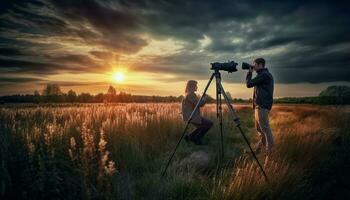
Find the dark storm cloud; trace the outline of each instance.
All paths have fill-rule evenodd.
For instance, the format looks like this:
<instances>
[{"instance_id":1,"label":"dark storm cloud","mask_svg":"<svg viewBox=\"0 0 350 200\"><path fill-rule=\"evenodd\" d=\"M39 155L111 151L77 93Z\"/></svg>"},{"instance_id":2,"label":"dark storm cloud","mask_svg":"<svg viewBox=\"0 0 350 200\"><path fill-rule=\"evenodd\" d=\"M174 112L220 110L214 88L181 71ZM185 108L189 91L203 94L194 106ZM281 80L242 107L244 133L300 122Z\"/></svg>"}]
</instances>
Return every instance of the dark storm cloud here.
<instances>
[{"instance_id":1,"label":"dark storm cloud","mask_svg":"<svg viewBox=\"0 0 350 200\"><path fill-rule=\"evenodd\" d=\"M349 49L339 49L339 45L350 46L350 18L349 14L350 4L342 1L320 1L316 3L308 2L286 1L282 3L278 1L266 1L262 2L248 1L190 1L180 4L176 1L125 1L123 6L131 8L149 10L144 15L147 30L160 37L173 37L184 40L189 43L198 44L198 40L205 35L211 39L211 43L207 46L201 56L196 56L185 50L178 54L157 58L147 66L143 64L141 70L146 70L177 73L181 76L194 75L198 77L207 74L202 70L208 70L204 66L215 60L224 61L228 59L243 60L247 58L252 59L263 55L268 61L276 77L277 82L284 83L292 83L305 82L318 83L332 81L349 81L350 72ZM282 47L286 48L281 52L277 51L270 53L266 53L270 50L277 49ZM290 76L297 72L300 76Z\"/></svg>"},{"instance_id":2,"label":"dark storm cloud","mask_svg":"<svg viewBox=\"0 0 350 200\"><path fill-rule=\"evenodd\" d=\"M96 86L101 85L106 85L106 83L104 82L90 82L78 81L80 82L76 81L51 81L48 83L53 84L56 84L60 86L66 87L79 86L90 86L92 85ZM45 86L47 83L41 83L41 85Z\"/></svg>"},{"instance_id":3,"label":"dark storm cloud","mask_svg":"<svg viewBox=\"0 0 350 200\"><path fill-rule=\"evenodd\" d=\"M49 73L53 74L57 72L56 70L60 70L59 69L64 66L52 63L47 63L30 61L18 60L12 59L0 58L0 70L3 71L10 73L10 72L19 73L26 73L45 74Z\"/></svg>"},{"instance_id":4,"label":"dark storm cloud","mask_svg":"<svg viewBox=\"0 0 350 200\"><path fill-rule=\"evenodd\" d=\"M161 73L165 73L176 74L181 75L176 78L184 78L184 77L188 78L188 76L192 76L195 74L197 78L207 78L208 72L209 67L210 57L204 55L199 53L188 52L184 53L182 52L180 53L174 54L167 56L163 56L155 57L153 56L147 57L143 60L140 60L140 62L137 62L131 67L135 70L147 72Z\"/></svg>"},{"instance_id":5,"label":"dark storm cloud","mask_svg":"<svg viewBox=\"0 0 350 200\"><path fill-rule=\"evenodd\" d=\"M23 77L0 77L0 82L1 84L12 83L20 83L35 82L39 82L44 80L39 78Z\"/></svg>"},{"instance_id":6,"label":"dark storm cloud","mask_svg":"<svg viewBox=\"0 0 350 200\"><path fill-rule=\"evenodd\" d=\"M90 51L89 53L98 59L109 59L113 58L113 54L111 52L105 51Z\"/></svg>"},{"instance_id":7,"label":"dark storm cloud","mask_svg":"<svg viewBox=\"0 0 350 200\"><path fill-rule=\"evenodd\" d=\"M13 48L0 48L0 55L3 56L14 56L23 55L21 51L17 49Z\"/></svg>"},{"instance_id":8,"label":"dark storm cloud","mask_svg":"<svg viewBox=\"0 0 350 200\"><path fill-rule=\"evenodd\" d=\"M350 73L350 69L349 65L350 61L350 57L348 52L350 52L350 46L331 46L328 48L318 48L309 47L305 49L299 48L282 53L277 56L271 58L272 62L272 66L276 66L275 72L278 73L277 81L283 83L292 83L299 82L302 80L305 82L315 83L328 82L345 81L349 81Z\"/></svg>"},{"instance_id":9,"label":"dark storm cloud","mask_svg":"<svg viewBox=\"0 0 350 200\"><path fill-rule=\"evenodd\" d=\"M133 53L138 51L143 46L148 44L136 34L140 28L138 16L134 14L131 9L122 10L114 9L105 5L101 2L90 0L85 0L83 1L52 1L52 5L56 10L58 15L69 21L77 23L86 23L94 28L95 34L90 31L77 31L77 34L83 38L88 43L100 44L115 51L121 51L124 53Z\"/></svg>"},{"instance_id":10,"label":"dark storm cloud","mask_svg":"<svg viewBox=\"0 0 350 200\"><path fill-rule=\"evenodd\" d=\"M97 66L99 65L95 64L95 60L86 55L78 55L70 54L72 55L67 55L52 57L50 60L57 63L75 64L76 64L87 67L88 65L91 69L91 67L99 67Z\"/></svg>"},{"instance_id":11,"label":"dark storm cloud","mask_svg":"<svg viewBox=\"0 0 350 200\"><path fill-rule=\"evenodd\" d=\"M3 89L8 89L12 87L12 86L21 85L33 84L39 83L39 84L44 82L46 81L40 78L30 77L16 77L2 76L1 74L0 79L0 88ZM3 94L3 92L4 91L0 90L0 94ZM15 93L18 91L14 91Z\"/></svg>"},{"instance_id":12,"label":"dark storm cloud","mask_svg":"<svg viewBox=\"0 0 350 200\"><path fill-rule=\"evenodd\" d=\"M54 57L45 62L40 62L34 61L3 58L0 57L0 71L9 74L27 74L40 75L42 76L55 74L63 72L79 73L84 72L97 72L96 68L99 68L100 66L94 64L91 59L85 56L81 55L67 55L69 56Z\"/></svg>"},{"instance_id":13,"label":"dark storm cloud","mask_svg":"<svg viewBox=\"0 0 350 200\"><path fill-rule=\"evenodd\" d=\"M30 74L54 74L61 71L84 72L103 70L101 61L107 59L115 59L136 53L148 44L143 35L147 34L158 40L170 38L183 42L184 48L180 51L170 55L144 56L133 62L134 70L168 73L181 77L207 78L209 62L233 59L237 61L249 61L255 57L265 56L269 67L274 74L278 83L295 83L306 82L317 83L333 81L349 81L350 71L349 49L350 43L350 3L343 1L307 1L303 2L295 1L231 1L170 1L158 0L150 1L96 0L54 1L16 1L3 1L0 11L0 71L8 73L24 72ZM63 45L72 42L72 47L84 45L93 47L84 53ZM211 41L204 45L199 41L205 38ZM237 78L232 78L233 83L241 80Z\"/></svg>"}]
</instances>

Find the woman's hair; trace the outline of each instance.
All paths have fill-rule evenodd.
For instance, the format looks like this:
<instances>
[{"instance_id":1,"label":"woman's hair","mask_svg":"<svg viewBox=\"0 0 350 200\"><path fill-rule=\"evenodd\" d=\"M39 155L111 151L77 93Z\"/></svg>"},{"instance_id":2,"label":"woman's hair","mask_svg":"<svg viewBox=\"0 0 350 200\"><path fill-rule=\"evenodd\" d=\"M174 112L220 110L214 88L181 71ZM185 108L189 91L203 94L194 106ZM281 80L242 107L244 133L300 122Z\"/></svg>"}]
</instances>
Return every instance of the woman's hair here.
<instances>
[{"instance_id":1,"label":"woman's hair","mask_svg":"<svg viewBox=\"0 0 350 200\"><path fill-rule=\"evenodd\" d=\"M187 94L195 91L195 86L197 85L197 81L193 80L189 80L186 85L185 94Z\"/></svg>"}]
</instances>

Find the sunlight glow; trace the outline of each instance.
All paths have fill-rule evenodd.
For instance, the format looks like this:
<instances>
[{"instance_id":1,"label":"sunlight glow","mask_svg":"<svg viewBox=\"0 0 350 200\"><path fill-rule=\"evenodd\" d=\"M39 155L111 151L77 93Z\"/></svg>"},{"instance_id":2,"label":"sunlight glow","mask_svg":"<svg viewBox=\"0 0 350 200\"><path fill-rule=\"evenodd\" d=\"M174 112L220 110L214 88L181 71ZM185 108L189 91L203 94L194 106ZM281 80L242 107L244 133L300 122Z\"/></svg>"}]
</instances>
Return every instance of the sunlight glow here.
<instances>
[{"instance_id":1,"label":"sunlight glow","mask_svg":"<svg viewBox=\"0 0 350 200\"><path fill-rule=\"evenodd\" d=\"M120 72L115 72L114 77L114 81L119 83L124 81L124 73Z\"/></svg>"}]
</instances>

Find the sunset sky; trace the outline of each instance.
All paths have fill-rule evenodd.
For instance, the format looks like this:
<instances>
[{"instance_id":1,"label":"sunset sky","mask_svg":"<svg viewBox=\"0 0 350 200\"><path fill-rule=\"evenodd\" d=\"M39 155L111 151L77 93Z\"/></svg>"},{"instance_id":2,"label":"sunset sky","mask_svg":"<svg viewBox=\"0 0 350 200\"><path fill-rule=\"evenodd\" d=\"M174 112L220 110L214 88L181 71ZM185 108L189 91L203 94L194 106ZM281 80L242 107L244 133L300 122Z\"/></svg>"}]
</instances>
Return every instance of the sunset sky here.
<instances>
[{"instance_id":1,"label":"sunset sky","mask_svg":"<svg viewBox=\"0 0 350 200\"><path fill-rule=\"evenodd\" d=\"M87 92L94 94L107 91L108 85L113 85L117 90L134 94L153 95L173 95L177 96L182 94L187 80L194 79L199 81L199 92L203 89L211 73L210 62L234 60L239 63L239 71L231 74L222 73L224 87L234 97L249 98L253 92L244 85L246 71L241 70L241 61L249 62L256 57L264 57L267 62L267 67L275 78L275 96L314 96L329 85L350 85L350 4L345 1L317 1L317 3L301 3L297 1L251 1L244 0L234 1L147 1L87 0L54 1L44 0L34 1L12 0L2 0L0 8L0 95L33 93L35 89L41 91L46 83L58 83L64 92L73 89L78 93Z\"/></svg>"}]
</instances>

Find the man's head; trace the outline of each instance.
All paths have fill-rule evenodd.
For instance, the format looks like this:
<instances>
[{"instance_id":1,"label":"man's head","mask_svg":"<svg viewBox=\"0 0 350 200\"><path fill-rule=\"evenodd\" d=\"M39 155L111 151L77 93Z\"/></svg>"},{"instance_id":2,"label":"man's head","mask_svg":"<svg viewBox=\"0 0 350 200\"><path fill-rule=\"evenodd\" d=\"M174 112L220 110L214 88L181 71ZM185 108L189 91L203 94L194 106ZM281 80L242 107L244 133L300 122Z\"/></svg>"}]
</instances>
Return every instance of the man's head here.
<instances>
[{"instance_id":1,"label":"man's head","mask_svg":"<svg viewBox=\"0 0 350 200\"><path fill-rule=\"evenodd\" d=\"M253 60L253 62L254 70L256 71L265 67L265 59L261 58L257 58Z\"/></svg>"}]
</instances>

